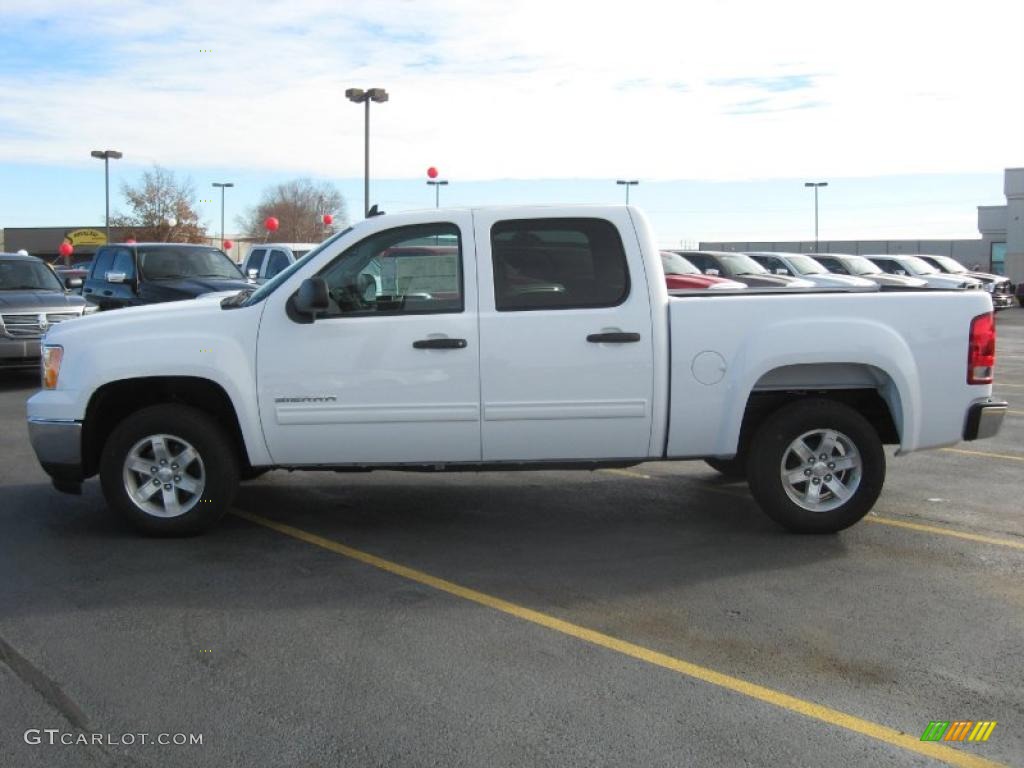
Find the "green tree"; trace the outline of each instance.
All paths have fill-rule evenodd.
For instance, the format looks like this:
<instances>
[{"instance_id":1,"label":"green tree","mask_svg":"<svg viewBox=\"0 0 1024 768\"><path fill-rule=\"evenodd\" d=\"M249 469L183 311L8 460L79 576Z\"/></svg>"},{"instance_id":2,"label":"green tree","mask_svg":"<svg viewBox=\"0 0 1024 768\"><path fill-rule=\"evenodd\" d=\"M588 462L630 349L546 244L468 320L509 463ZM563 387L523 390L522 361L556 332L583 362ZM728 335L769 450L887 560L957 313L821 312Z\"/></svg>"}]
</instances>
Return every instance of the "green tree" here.
<instances>
[{"instance_id":1,"label":"green tree","mask_svg":"<svg viewBox=\"0 0 1024 768\"><path fill-rule=\"evenodd\" d=\"M190 179L179 181L173 172L156 164L151 170L144 172L139 183L135 185L125 183L122 187L122 193L127 200L130 212L126 214L119 212L111 217L111 225L122 228L124 238L132 237L141 242L176 242L199 243L207 239L205 228L199 219L195 189ZM169 221L173 219L176 223L172 226Z\"/></svg>"},{"instance_id":2,"label":"green tree","mask_svg":"<svg viewBox=\"0 0 1024 768\"><path fill-rule=\"evenodd\" d=\"M236 219L242 232L255 239L285 242L319 242L339 229L347 226L347 211L345 201L340 191L328 182L316 182L308 178L300 178L266 188L258 205ZM272 216L279 220L279 229L269 234L264 225L265 220ZM323 225L323 214L330 214L335 218L331 226Z\"/></svg>"}]
</instances>

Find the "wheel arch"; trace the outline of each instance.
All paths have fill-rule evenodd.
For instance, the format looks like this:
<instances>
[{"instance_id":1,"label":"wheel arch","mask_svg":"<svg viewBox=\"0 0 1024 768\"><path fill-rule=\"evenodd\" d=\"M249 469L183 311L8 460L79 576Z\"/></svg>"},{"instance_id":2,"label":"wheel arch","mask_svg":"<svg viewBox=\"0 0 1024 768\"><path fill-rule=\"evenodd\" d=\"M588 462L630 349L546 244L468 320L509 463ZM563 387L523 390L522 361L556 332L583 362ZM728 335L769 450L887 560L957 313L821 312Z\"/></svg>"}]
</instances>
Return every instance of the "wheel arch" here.
<instances>
[{"instance_id":1,"label":"wheel arch","mask_svg":"<svg viewBox=\"0 0 1024 768\"><path fill-rule=\"evenodd\" d=\"M219 383L201 377L183 376L150 376L111 381L98 388L90 397L83 424L82 447L83 476L90 477L97 473L103 448L112 431L125 417L147 406L174 403L190 406L206 413L224 430L231 440L243 467L250 466L250 457L236 409L226 390Z\"/></svg>"}]
</instances>

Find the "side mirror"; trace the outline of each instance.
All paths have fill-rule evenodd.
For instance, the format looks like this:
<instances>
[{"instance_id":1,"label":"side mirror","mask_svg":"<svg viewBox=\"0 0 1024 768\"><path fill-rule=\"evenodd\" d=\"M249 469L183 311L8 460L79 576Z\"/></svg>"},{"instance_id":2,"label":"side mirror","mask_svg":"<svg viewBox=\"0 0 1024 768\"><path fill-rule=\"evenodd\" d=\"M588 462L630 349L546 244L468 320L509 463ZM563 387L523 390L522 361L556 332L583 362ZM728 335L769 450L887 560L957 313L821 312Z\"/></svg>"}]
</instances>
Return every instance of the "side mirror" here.
<instances>
[{"instance_id":1,"label":"side mirror","mask_svg":"<svg viewBox=\"0 0 1024 768\"><path fill-rule=\"evenodd\" d=\"M327 312L329 305L329 296L326 282L321 278L315 277L306 279L301 283L294 300L294 308L299 313L310 317L315 320L317 313Z\"/></svg>"},{"instance_id":2,"label":"side mirror","mask_svg":"<svg viewBox=\"0 0 1024 768\"><path fill-rule=\"evenodd\" d=\"M774 272L778 275L788 275L789 273L787 269L783 268L776 268Z\"/></svg>"},{"instance_id":3,"label":"side mirror","mask_svg":"<svg viewBox=\"0 0 1024 768\"><path fill-rule=\"evenodd\" d=\"M716 269L706 269L704 274L711 276L719 276L720 274L720 270Z\"/></svg>"},{"instance_id":4,"label":"side mirror","mask_svg":"<svg viewBox=\"0 0 1024 768\"><path fill-rule=\"evenodd\" d=\"M70 290L81 287L83 282L81 278L75 277L69 277L64 279L64 284L66 289Z\"/></svg>"},{"instance_id":5,"label":"side mirror","mask_svg":"<svg viewBox=\"0 0 1024 768\"><path fill-rule=\"evenodd\" d=\"M251 268L247 270L247 274L249 279L255 279L258 277L259 271L257 268Z\"/></svg>"},{"instance_id":6,"label":"side mirror","mask_svg":"<svg viewBox=\"0 0 1024 768\"><path fill-rule=\"evenodd\" d=\"M906 271L901 269L894 270L896 275L906 276L907 275Z\"/></svg>"},{"instance_id":7,"label":"side mirror","mask_svg":"<svg viewBox=\"0 0 1024 768\"><path fill-rule=\"evenodd\" d=\"M125 283L127 276L124 272L111 272L113 271L105 273L105 281L111 283Z\"/></svg>"}]
</instances>

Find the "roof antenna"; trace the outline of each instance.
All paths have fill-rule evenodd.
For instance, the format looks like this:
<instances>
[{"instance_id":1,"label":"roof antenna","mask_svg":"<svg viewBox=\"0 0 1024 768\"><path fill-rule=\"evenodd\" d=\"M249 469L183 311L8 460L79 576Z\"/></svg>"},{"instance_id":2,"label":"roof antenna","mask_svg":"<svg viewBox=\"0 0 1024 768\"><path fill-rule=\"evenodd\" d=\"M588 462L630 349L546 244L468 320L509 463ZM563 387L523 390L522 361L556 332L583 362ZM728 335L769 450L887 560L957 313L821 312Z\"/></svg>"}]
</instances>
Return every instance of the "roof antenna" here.
<instances>
[{"instance_id":1,"label":"roof antenna","mask_svg":"<svg viewBox=\"0 0 1024 768\"><path fill-rule=\"evenodd\" d=\"M374 204L367 213L367 218L385 215L384 211L378 211L378 205Z\"/></svg>"}]
</instances>

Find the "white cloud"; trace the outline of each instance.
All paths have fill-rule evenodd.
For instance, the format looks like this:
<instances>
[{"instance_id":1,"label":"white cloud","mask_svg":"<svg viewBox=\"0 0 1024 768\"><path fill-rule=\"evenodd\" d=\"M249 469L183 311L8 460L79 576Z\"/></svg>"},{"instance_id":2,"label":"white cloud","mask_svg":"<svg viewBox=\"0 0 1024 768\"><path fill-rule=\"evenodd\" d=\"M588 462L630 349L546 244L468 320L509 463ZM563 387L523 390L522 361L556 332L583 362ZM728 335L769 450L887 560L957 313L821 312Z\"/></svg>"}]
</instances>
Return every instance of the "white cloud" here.
<instances>
[{"instance_id":1,"label":"white cloud","mask_svg":"<svg viewBox=\"0 0 1024 768\"><path fill-rule=\"evenodd\" d=\"M1024 52L1017 39L1024 26L1024 4L1011 0L973 3L915 2L719 2L688 5L639 0L627 5L527 0L513 3L298 0L259 7L246 2L90 3L44 0L31 6L0 4L8 28L45 37L55 45L45 56L31 56L22 69L0 68L0 125L6 126L0 159L84 164L83 151L100 145L123 149L127 161L187 166L256 167L348 178L362 174L362 113L342 96L346 87L386 86L392 101L371 107L374 176L415 178L430 164L456 179L563 177L729 178L979 171L1024 163L1024 104L1017 96ZM75 67L84 50L101 60Z\"/></svg>"}]
</instances>

